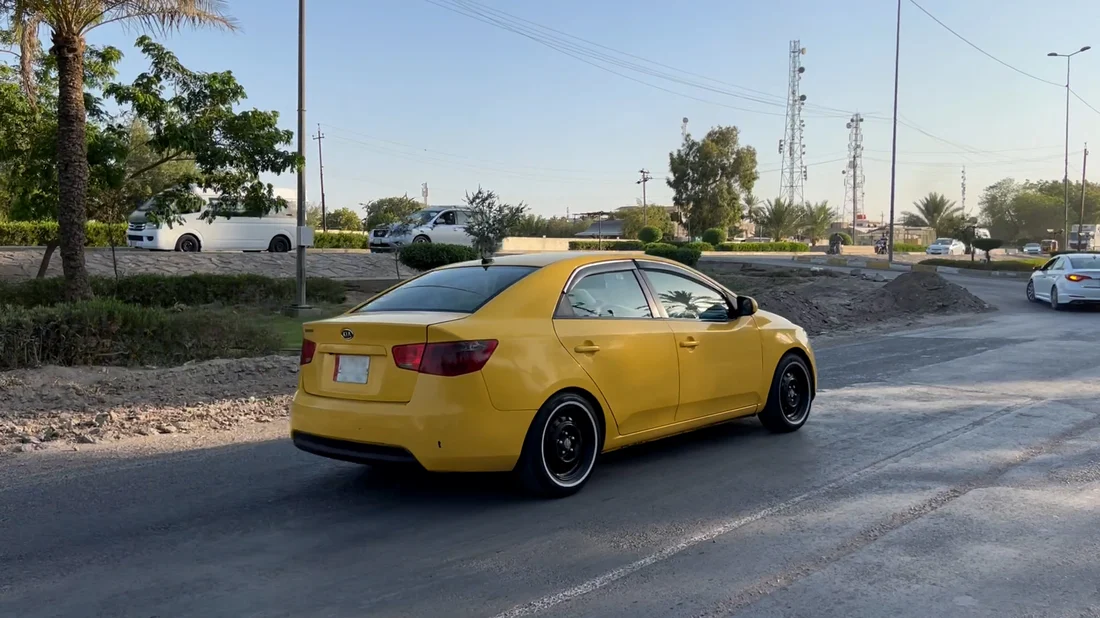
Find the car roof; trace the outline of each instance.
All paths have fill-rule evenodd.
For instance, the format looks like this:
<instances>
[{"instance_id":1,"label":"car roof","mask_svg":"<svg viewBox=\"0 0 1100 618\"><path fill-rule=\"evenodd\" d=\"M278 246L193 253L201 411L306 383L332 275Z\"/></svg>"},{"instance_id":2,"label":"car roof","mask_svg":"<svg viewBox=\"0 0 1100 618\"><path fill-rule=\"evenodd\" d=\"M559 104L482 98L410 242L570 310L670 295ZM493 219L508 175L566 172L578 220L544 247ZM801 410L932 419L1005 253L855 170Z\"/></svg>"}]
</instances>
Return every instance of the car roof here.
<instances>
[{"instance_id":1,"label":"car roof","mask_svg":"<svg viewBox=\"0 0 1100 618\"><path fill-rule=\"evenodd\" d=\"M1057 257L1074 258L1079 258L1100 259L1100 254L1094 253L1064 253Z\"/></svg>"},{"instance_id":2,"label":"car roof","mask_svg":"<svg viewBox=\"0 0 1100 618\"><path fill-rule=\"evenodd\" d=\"M639 252L599 251L592 252L568 251L566 252L545 252L497 256L493 258L492 265L503 266L522 266L539 268L557 264L576 267L595 263L628 259L644 259L650 261L669 263L677 263L667 259L643 254ZM475 266L483 263L479 260L451 264L443 268L449 268Z\"/></svg>"}]
</instances>

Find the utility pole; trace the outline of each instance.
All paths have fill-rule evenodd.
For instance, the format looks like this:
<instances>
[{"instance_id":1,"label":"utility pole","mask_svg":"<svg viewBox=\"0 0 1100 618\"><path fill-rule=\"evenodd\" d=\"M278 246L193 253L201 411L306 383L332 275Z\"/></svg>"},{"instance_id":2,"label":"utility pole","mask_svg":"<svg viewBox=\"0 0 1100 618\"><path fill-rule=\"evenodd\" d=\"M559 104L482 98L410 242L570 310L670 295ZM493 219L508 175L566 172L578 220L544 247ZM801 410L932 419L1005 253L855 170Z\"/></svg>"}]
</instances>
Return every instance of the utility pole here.
<instances>
[{"instance_id":1,"label":"utility pole","mask_svg":"<svg viewBox=\"0 0 1100 618\"><path fill-rule=\"evenodd\" d=\"M321 131L321 125L318 123L318 135L314 138L318 144L319 167L320 177L321 207L322 215L322 230L327 233L327 214L324 182L322 142L325 136Z\"/></svg>"},{"instance_id":2,"label":"utility pole","mask_svg":"<svg viewBox=\"0 0 1100 618\"><path fill-rule=\"evenodd\" d=\"M894 78L892 128L891 164L890 187L890 211L888 248L888 262L893 262L895 236L894 232L895 214L896 182L897 150L898 102L900 56L900 42L902 7L902 0L898 0L897 5Z\"/></svg>"},{"instance_id":3,"label":"utility pole","mask_svg":"<svg viewBox=\"0 0 1100 618\"><path fill-rule=\"evenodd\" d=\"M297 236L296 259L296 275L297 299L289 311L299 315L308 310L306 290L306 248L302 241L307 230L306 209L306 188L305 165L306 142L305 77L305 54L306 0L299 0L298 7L298 82L297 139L298 154L302 161L297 172Z\"/></svg>"},{"instance_id":4,"label":"utility pole","mask_svg":"<svg viewBox=\"0 0 1100 618\"><path fill-rule=\"evenodd\" d=\"M1087 158L1089 153L1086 141L1083 155L1082 174L1082 182L1081 199L1080 216L1078 232L1078 238L1077 247L1079 251L1082 250L1082 241L1084 233L1085 215L1086 181L1086 174Z\"/></svg>"},{"instance_id":5,"label":"utility pole","mask_svg":"<svg viewBox=\"0 0 1100 618\"><path fill-rule=\"evenodd\" d=\"M642 186L643 196L643 226L648 226L648 211L646 191L646 184L651 178L648 171L644 168L639 171L641 175L641 179L635 182Z\"/></svg>"},{"instance_id":6,"label":"utility pole","mask_svg":"<svg viewBox=\"0 0 1100 618\"><path fill-rule=\"evenodd\" d=\"M422 185L422 197L425 208L427 208L429 204L429 191L428 182L423 182Z\"/></svg>"}]
</instances>

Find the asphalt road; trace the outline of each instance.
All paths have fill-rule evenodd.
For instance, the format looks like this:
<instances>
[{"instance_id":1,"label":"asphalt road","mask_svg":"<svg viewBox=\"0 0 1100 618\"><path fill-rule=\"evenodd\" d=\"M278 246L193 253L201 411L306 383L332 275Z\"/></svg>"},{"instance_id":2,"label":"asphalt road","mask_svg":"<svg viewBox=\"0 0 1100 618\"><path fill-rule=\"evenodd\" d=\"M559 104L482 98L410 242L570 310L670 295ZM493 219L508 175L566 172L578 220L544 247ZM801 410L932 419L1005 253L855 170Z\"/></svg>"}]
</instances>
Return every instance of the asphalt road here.
<instances>
[{"instance_id":1,"label":"asphalt road","mask_svg":"<svg viewBox=\"0 0 1100 618\"><path fill-rule=\"evenodd\" d=\"M554 617L837 616L1075 616L1100 614L1100 416L1100 351L1096 313L1054 311L1024 302L1021 282L964 280L1002 311L949 326L834 342L818 350L822 389L807 427L794 435L772 436L751 419L607 456L584 491L570 499L548 502L524 499L498 476L391 477L298 453L283 439L171 454L116 459L70 468L66 473L7 475L0 487L0 616L67 616Z\"/></svg>"}]
</instances>

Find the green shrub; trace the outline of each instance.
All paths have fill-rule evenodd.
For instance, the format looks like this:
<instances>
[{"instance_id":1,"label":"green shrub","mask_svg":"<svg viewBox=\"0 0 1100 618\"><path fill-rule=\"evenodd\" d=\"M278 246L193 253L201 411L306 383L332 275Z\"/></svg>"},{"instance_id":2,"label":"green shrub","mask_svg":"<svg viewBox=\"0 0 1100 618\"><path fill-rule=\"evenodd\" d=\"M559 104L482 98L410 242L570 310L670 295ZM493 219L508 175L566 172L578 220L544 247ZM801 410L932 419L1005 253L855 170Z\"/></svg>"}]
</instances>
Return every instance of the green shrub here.
<instances>
[{"instance_id":1,"label":"green shrub","mask_svg":"<svg viewBox=\"0 0 1100 618\"><path fill-rule=\"evenodd\" d=\"M20 246L25 247L44 246L51 240L57 239L59 226L55 221L40 221L38 222L0 222L0 246ZM86 246L93 247L109 247L112 236L116 246L126 246L126 223L108 224L96 222L88 222L86 226Z\"/></svg>"},{"instance_id":2,"label":"green shrub","mask_svg":"<svg viewBox=\"0 0 1100 618\"><path fill-rule=\"evenodd\" d=\"M843 232L838 232L842 239L842 244L846 246L850 246L854 244L854 242L850 234Z\"/></svg>"},{"instance_id":3,"label":"green shrub","mask_svg":"<svg viewBox=\"0 0 1100 618\"><path fill-rule=\"evenodd\" d=\"M647 244L653 243L661 240L663 234L661 229L653 226L648 226L641 229L638 234L638 240Z\"/></svg>"},{"instance_id":4,"label":"green shrub","mask_svg":"<svg viewBox=\"0 0 1100 618\"><path fill-rule=\"evenodd\" d=\"M367 249L369 246L369 235L367 234L336 232L316 232L314 236L314 247L321 249Z\"/></svg>"},{"instance_id":5,"label":"green shrub","mask_svg":"<svg viewBox=\"0 0 1100 618\"><path fill-rule=\"evenodd\" d=\"M655 243L648 246L645 251L645 254L673 260L689 266L694 267L698 262L701 256L701 251L699 250L687 247L677 247L661 243Z\"/></svg>"},{"instance_id":6,"label":"green shrub","mask_svg":"<svg viewBox=\"0 0 1100 618\"><path fill-rule=\"evenodd\" d=\"M703 241L692 241L678 246L691 249L697 250L701 252L706 251L714 251L715 249L711 243Z\"/></svg>"},{"instance_id":7,"label":"green shrub","mask_svg":"<svg viewBox=\"0 0 1100 618\"><path fill-rule=\"evenodd\" d=\"M922 265L951 267L963 269L1014 272L1029 272L1045 263L1046 259L1018 260L1008 260L987 262L983 261L972 261L968 259L961 259L929 258L918 263Z\"/></svg>"},{"instance_id":8,"label":"green shrub","mask_svg":"<svg viewBox=\"0 0 1100 618\"><path fill-rule=\"evenodd\" d=\"M768 243L723 243L717 247L717 251L744 252L805 252L809 250L809 245L798 242L770 242Z\"/></svg>"},{"instance_id":9,"label":"green shrub","mask_svg":"<svg viewBox=\"0 0 1100 618\"><path fill-rule=\"evenodd\" d=\"M895 252L912 253L922 253L926 251L927 247L919 244L901 243L895 243L894 248Z\"/></svg>"},{"instance_id":10,"label":"green shrub","mask_svg":"<svg viewBox=\"0 0 1100 618\"><path fill-rule=\"evenodd\" d=\"M202 274L175 276L145 274L121 277L117 281L109 277L92 277L90 281L95 295L100 298L111 298L127 304L155 307L191 306L212 304L233 305L280 304L292 302L296 297L296 283L294 279L279 279L249 274L234 275ZM58 277L11 282L0 281L0 305L32 307L60 304L64 299L64 280ZM307 300L314 303L341 304L346 298L346 288L342 282L329 279L311 278L307 280Z\"/></svg>"},{"instance_id":11,"label":"green shrub","mask_svg":"<svg viewBox=\"0 0 1100 618\"><path fill-rule=\"evenodd\" d=\"M462 245L435 243L413 243L401 249L399 257L401 263L411 268L422 271L430 270L453 263L461 262L478 259L479 255L474 248Z\"/></svg>"},{"instance_id":12,"label":"green shrub","mask_svg":"<svg viewBox=\"0 0 1100 618\"><path fill-rule=\"evenodd\" d=\"M727 231L722 228L711 228L704 231L702 235L702 240L710 245L717 246L727 241Z\"/></svg>"},{"instance_id":13,"label":"green shrub","mask_svg":"<svg viewBox=\"0 0 1100 618\"><path fill-rule=\"evenodd\" d=\"M644 250L646 243L640 240L607 240L601 241L589 240L569 241L569 250L591 251L596 250L625 251L639 251Z\"/></svg>"},{"instance_id":14,"label":"green shrub","mask_svg":"<svg viewBox=\"0 0 1100 618\"><path fill-rule=\"evenodd\" d=\"M283 346L279 332L267 327L250 312L239 313L197 309L171 310L130 305L114 300L95 300L80 303L31 308L0 306L0 370L34 367L45 364L67 365L147 365L168 366L215 358L265 355L277 352Z\"/></svg>"}]
</instances>

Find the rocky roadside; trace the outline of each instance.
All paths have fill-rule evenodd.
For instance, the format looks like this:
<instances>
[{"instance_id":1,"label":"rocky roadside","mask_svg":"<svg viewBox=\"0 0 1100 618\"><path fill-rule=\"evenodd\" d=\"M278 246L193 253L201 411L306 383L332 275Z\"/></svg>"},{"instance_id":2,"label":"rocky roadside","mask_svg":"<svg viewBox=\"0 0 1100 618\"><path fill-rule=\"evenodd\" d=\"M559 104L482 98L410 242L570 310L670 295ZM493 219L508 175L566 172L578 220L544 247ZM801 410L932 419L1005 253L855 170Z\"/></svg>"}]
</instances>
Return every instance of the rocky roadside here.
<instances>
[{"instance_id":1,"label":"rocky roadside","mask_svg":"<svg viewBox=\"0 0 1100 618\"><path fill-rule=\"evenodd\" d=\"M264 358L221 360L168 369L86 368L46 367L0 374L0 453L23 453L56 448L78 448L82 445L116 441L134 436L231 430L247 423L267 423L287 416L290 401L297 383L298 362L296 357L273 356Z\"/></svg>"}]
</instances>

